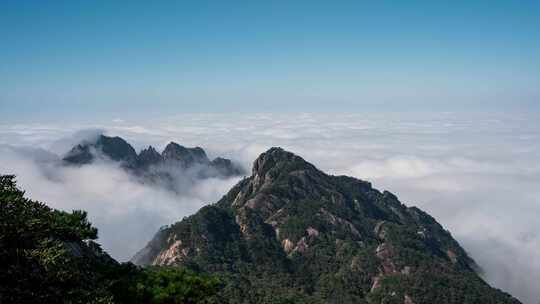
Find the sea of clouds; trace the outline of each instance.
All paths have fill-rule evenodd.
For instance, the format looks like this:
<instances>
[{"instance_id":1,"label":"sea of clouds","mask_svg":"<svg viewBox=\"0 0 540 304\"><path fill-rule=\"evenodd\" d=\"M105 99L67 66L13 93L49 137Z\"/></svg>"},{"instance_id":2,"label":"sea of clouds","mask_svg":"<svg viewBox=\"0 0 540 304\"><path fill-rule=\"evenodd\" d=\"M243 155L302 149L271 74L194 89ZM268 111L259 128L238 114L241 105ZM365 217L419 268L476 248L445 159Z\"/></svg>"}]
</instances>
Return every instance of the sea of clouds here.
<instances>
[{"instance_id":1,"label":"sea of clouds","mask_svg":"<svg viewBox=\"0 0 540 304\"><path fill-rule=\"evenodd\" d=\"M279 146L296 153L325 171L334 174L345 174L371 181L376 189L393 191L405 204L418 206L432 215L447 228L484 270L483 275L489 283L514 295L525 303L539 303L540 293L536 283L540 281L540 155L540 117L536 114L504 114L424 113L420 114L285 114L216 115L196 114L135 121L119 119L109 122L86 124L55 123L43 124L0 125L0 174L13 173L28 196L46 202L53 207L67 210L86 209L92 221L99 229L100 242L116 259L127 260L148 241L161 225L170 224L219 199L240 178L203 180L175 194L160 188L138 183L114 163L103 161L79 168L58 166L58 158L80 140L98 132L124 137L139 150L151 144L160 151L171 140L187 146L202 146L211 157L220 156L234 159L250 171L252 161L269 147Z\"/></svg>"}]
</instances>

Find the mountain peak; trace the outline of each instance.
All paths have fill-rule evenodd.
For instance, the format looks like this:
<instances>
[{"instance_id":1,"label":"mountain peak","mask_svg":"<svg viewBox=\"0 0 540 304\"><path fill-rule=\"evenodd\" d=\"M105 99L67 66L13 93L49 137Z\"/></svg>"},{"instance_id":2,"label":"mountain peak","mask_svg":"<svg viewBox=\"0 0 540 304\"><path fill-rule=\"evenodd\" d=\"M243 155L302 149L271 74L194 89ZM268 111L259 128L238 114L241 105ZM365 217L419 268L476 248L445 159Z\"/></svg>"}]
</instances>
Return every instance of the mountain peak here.
<instances>
[{"instance_id":1,"label":"mountain peak","mask_svg":"<svg viewBox=\"0 0 540 304\"><path fill-rule=\"evenodd\" d=\"M191 173L195 173L199 178L218 177L226 177L244 174L243 169L232 162L231 160L218 157L212 161L209 160L204 150L200 147L188 148L171 141L160 154L153 146L149 146L138 154L130 144L120 137L110 137L102 134L91 139L87 139L82 141L71 149L63 158L64 164L79 165L86 165L92 163L95 159L106 158L121 163L122 167L139 176L150 181L163 180L167 183L171 182L171 172L178 169L193 169Z\"/></svg>"},{"instance_id":2,"label":"mountain peak","mask_svg":"<svg viewBox=\"0 0 540 304\"><path fill-rule=\"evenodd\" d=\"M111 137L101 134L94 142L87 141L83 141L66 154L63 160L68 163L77 164L87 164L93 161L95 157L92 150L98 151L112 160L117 161L121 161L128 165L132 165L136 158L137 154L133 147L123 139L120 137Z\"/></svg>"},{"instance_id":3,"label":"mountain peak","mask_svg":"<svg viewBox=\"0 0 540 304\"><path fill-rule=\"evenodd\" d=\"M157 153L158 153L154 147L150 145L149 144L148 148L144 149L147 151L154 153L154 152Z\"/></svg>"},{"instance_id":4,"label":"mountain peak","mask_svg":"<svg viewBox=\"0 0 540 304\"><path fill-rule=\"evenodd\" d=\"M172 160L179 161L187 166L194 163L198 163L207 164L210 162L205 152L202 148L198 147L190 148L185 147L174 142L170 142L165 148L162 154L163 158L167 160Z\"/></svg>"},{"instance_id":5,"label":"mountain peak","mask_svg":"<svg viewBox=\"0 0 540 304\"><path fill-rule=\"evenodd\" d=\"M327 175L299 156L280 148L271 148L256 159L253 168L253 175L240 181L217 203L203 207L195 214L160 231L156 236L132 261L137 264L184 266L208 272L221 272L248 284L226 283L223 294L232 297L233 302L260 303L274 303L294 299L296 303L449 303L520 303L509 296L489 287L474 271L476 265L459 244L435 219L419 209L405 206L391 192L381 192L371 187L370 183L350 177ZM432 286L447 286L437 290ZM449 289L453 298L446 297Z\"/></svg>"},{"instance_id":6,"label":"mountain peak","mask_svg":"<svg viewBox=\"0 0 540 304\"><path fill-rule=\"evenodd\" d=\"M146 149L140 150L142 151L138 154L141 155L160 155L159 153L153 146L149 145Z\"/></svg>"},{"instance_id":7,"label":"mountain peak","mask_svg":"<svg viewBox=\"0 0 540 304\"><path fill-rule=\"evenodd\" d=\"M151 165L157 164L161 162L164 158L151 146L147 146L149 147L145 149L140 152L137 158L137 160L139 167L143 168L147 168Z\"/></svg>"},{"instance_id":8,"label":"mountain peak","mask_svg":"<svg viewBox=\"0 0 540 304\"><path fill-rule=\"evenodd\" d=\"M167 151L172 151L184 148L186 148L182 146L175 142L171 141L166 146L164 150L164 152Z\"/></svg>"},{"instance_id":9,"label":"mountain peak","mask_svg":"<svg viewBox=\"0 0 540 304\"><path fill-rule=\"evenodd\" d=\"M269 173L271 174L279 172L284 174L283 170L288 171L296 169L315 169L315 167L309 163L299 156L291 152L287 151L280 147L273 147L263 153L254 161L252 174L255 176L264 176Z\"/></svg>"},{"instance_id":10,"label":"mountain peak","mask_svg":"<svg viewBox=\"0 0 540 304\"><path fill-rule=\"evenodd\" d=\"M101 148L102 152L113 160L118 161L124 161L131 162L136 159L137 154L134 148L126 141L122 138L117 136L113 137L109 137L102 134L98 139L96 143L96 147Z\"/></svg>"}]
</instances>

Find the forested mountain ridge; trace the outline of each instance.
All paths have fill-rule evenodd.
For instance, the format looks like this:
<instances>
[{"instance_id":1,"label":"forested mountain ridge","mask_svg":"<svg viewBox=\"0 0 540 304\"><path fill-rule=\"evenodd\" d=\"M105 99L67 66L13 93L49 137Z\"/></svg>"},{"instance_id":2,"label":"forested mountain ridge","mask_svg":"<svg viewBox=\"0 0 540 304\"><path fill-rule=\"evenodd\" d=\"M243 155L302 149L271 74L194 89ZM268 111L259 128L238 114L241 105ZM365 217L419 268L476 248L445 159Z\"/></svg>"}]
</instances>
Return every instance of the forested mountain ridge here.
<instances>
[{"instance_id":1,"label":"forested mountain ridge","mask_svg":"<svg viewBox=\"0 0 540 304\"><path fill-rule=\"evenodd\" d=\"M458 243L436 220L418 208L405 206L390 192L373 189L370 183L346 176L332 176L324 173L298 156L279 148L272 148L260 156L254 163L251 176L242 180L216 203L205 207L195 214L159 231L154 240L132 259L135 263L144 264L188 267L194 270L218 275L226 284L219 294L232 303L431 303L520 303L516 299L484 282L476 272L477 266Z\"/></svg>"}]
</instances>

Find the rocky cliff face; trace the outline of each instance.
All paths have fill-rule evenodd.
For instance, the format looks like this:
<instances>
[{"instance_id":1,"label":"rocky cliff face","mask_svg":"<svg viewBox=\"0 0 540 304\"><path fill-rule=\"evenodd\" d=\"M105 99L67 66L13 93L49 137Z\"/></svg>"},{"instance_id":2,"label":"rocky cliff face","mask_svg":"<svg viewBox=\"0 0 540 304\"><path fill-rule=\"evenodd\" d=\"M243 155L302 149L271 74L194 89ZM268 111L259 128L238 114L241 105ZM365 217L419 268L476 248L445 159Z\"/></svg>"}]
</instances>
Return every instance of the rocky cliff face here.
<instances>
[{"instance_id":1,"label":"rocky cliff face","mask_svg":"<svg viewBox=\"0 0 540 304\"><path fill-rule=\"evenodd\" d=\"M436 220L418 208L405 206L390 192L373 189L370 183L349 177L327 175L298 156L278 148L273 148L262 154L254 163L252 175L239 182L217 203L203 208L195 214L161 231L149 245L134 257L133 262L144 265L181 265L208 272L220 274L227 283L222 295L235 303L520 303L508 295L487 285L476 273L477 266L464 250Z\"/></svg>"}]
</instances>

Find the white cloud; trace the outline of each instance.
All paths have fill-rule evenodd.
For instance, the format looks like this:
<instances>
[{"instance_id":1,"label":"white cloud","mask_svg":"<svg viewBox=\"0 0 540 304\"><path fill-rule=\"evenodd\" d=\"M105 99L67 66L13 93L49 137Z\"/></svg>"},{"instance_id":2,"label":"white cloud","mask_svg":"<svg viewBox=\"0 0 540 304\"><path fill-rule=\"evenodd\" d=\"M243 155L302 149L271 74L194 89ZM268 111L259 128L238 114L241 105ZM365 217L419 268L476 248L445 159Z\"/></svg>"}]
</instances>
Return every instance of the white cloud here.
<instances>
[{"instance_id":1,"label":"white cloud","mask_svg":"<svg viewBox=\"0 0 540 304\"><path fill-rule=\"evenodd\" d=\"M75 167L63 166L49 158L45 161L41 161L44 150L33 150L29 153L10 146L0 146L0 173L15 173L20 187L26 190L26 194L31 198L45 202L51 207L69 211L77 209L87 210L91 221L99 230L99 239L104 248L116 258L126 260L147 243L160 226L172 223L185 216L193 213L205 204L215 201L237 182L238 178L225 179L213 178L198 182L194 187L178 185L182 191L176 195L159 187L154 187L137 182L126 172L113 163L99 161L90 166Z\"/></svg>"},{"instance_id":2,"label":"white cloud","mask_svg":"<svg viewBox=\"0 0 540 304\"><path fill-rule=\"evenodd\" d=\"M525 303L538 303L540 295L536 282L540 281L540 190L540 118L531 114L493 114L473 115L461 113L445 113L414 115L364 114L303 114L216 115L181 115L134 123L69 126L58 125L0 126L0 143L22 146L35 145L48 150L58 138L66 136L82 128L103 129L109 134L122 136L139 148L150 144L160 149L172 140L188 146L203 146L211 156L224 156L238 160L248 169L257 156L271 146L281 146L300 155L323 170L333 174L346 174L371 181L376 188L392 190L406 205L416 205L431 214L449 230L484 269L486 279L494 285L518 297ZM141 241L131 242L135 235L148 240L159 225L171 223L193 212L205 203L216 201L235 181L208 180L179 197L134 183L121 171L106 164L79 171L64 170L55 177L61 181L48 181L44 178L48 173L19 154L14 155L0 149L0 171L17 173L22 186L33 196L60 208L86 208L101 232L102 242L118 256L125 256L140 248ZM20 159L7 161L10 156Z\"/></svg>"}]
</instances>

